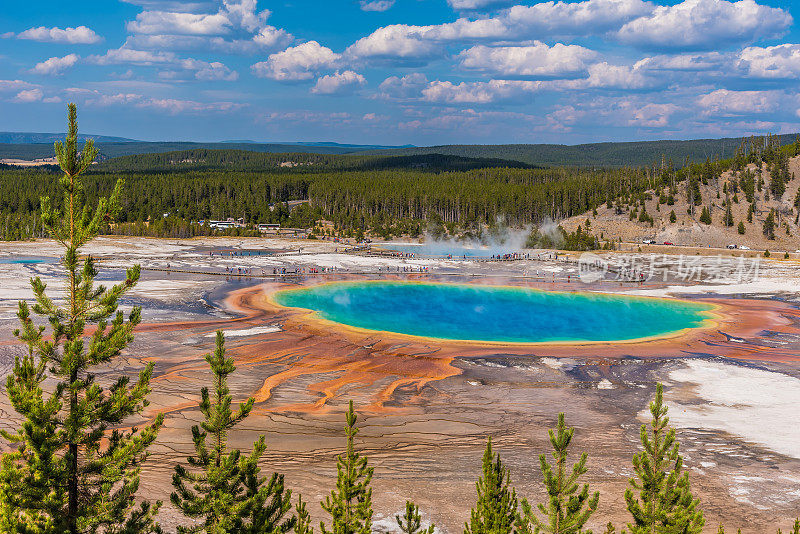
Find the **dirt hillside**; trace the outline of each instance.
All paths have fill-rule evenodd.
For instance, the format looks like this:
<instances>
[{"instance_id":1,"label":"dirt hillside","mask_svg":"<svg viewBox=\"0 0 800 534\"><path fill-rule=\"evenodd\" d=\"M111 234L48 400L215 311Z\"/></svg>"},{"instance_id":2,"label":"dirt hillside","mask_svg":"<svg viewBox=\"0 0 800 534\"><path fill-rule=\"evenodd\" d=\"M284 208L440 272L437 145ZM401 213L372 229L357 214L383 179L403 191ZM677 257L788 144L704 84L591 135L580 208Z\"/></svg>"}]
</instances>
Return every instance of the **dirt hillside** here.
<instances>
[{"instance_id":1,"label":"dirt hillside","mask_svg":"<svg viewBox=\"0 0 800 534\"><path fill-rule=\"evenodd\" d=\"M765 184L762 191L754 191L758 209L753 215L751 223L747 221L749 205L743 192L739 188L737 204L731 196L731 207L734 223L730 228L724 225L725 206L724 183L730 188L733 171L725 171L718 180L710 180L707 185L700 184L703 205L695 207L694 213L689 213L686 180L677 186L678 194L674 196L674 205L659 204L659 193L649 190L650 199L645 201L646 211L653 219L653 224L630 219L630 210L625 210L620 214L604 205L598 208L596 218L591 211L566 220L561 223L565 230L572 232L589 218L591 225L591 232L606 239L620 240L624 243L641 243L645 240L653 240L660 244L667 242L683 247L712 248L723 248L731 244L749 247L754 250L795 253L800 247L800 226L796 225L797 210L793 205L800 186L800 156L789 159L789 172L795 177L786 184L786 191L780 199L763 200L769 186L770 174L765 163L760 170ZM767 239L763 232L763 225L772 208L776 211L775 240ZM699 222L703 206L709 207L712 220L710 225ZM745 229L744 236L738 233L739 222L743 222ZM747 169L759 174L756 165L750 165ZM674 210L676 221L670 223L670 214Z\"/></svg>"}]
</instances>

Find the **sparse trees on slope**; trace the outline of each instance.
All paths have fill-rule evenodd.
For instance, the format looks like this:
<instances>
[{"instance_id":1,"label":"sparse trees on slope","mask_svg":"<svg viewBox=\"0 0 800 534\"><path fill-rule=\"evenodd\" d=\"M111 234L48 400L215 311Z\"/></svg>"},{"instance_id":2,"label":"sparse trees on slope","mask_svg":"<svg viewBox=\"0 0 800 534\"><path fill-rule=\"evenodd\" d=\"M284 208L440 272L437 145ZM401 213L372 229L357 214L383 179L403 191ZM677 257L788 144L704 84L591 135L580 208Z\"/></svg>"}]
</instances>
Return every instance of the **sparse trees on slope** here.
<instances>
[{"instance_id":1,"label":"sparse trees on slope","mask_svg":"<svg viewBox=\"0 0 800 534\"><path fill-rule=\"evenodd\" d=\"M404 515L402 516L396 514L395 519L401 532L404 534L433 534L435 527L432 523L427 528L423 528L419 509L413 502L407 500Z\"/></svg>"},{"instance_id":2,"label":"sparse trees on slope","mask_svg":"<svg viewBox=\"0 0 800 534\"><path fill-rule=\"evenodd\" d=\"M477 505L472 509L470 521L465 524L465 534L508 534L515 531L515 526L521 523L518 511L518 502L515 489L510 487L510 478L508 470L501 461L499 454L495 455L493 451L491 438L489 438L483 457L482 466L482 475L476 483L477 495ZM521 529L527 532L527 527Z\"/></svg>"},{"instance_id":3,"label":"sparse trees on slope","mask_svg":"<svg viewBox=\"0 0 800 534\"><path fill-rule=\"evenodd\" d=\"M227 450L227 433L248 416L255 401L252 397L240 405L235 414L231 408L232 398L227 382L228 376L236 370L232 358L226 357L223 332L217 331L215 351L205 356L214 376L214 387L212 395L205 386L201 391L200 409L205 418L201 425L191 427L196 456L187 458L191 470L176 464L173 479L174 491L171 496L172 503L187 517L201 519L200 524L177 527L180 533L228 534L285 533L292 529L295 519L284 517L291 507L289 491L283 491L283 475L273 474L269 481L259 476L258 461L266 450L265 439L262 435L254 444L252 452L244 456L238 449Z\"/></svg>"},{"instance_id":4,"label":"sparse trees on slope","mask_svg":"<svg viewBox=\"0 0 800 534\"><path fill-rule=\"evenodd\" d=\"M337 457L337 482L336 489L321 503L324 510L331 515L331 526L329 531L322 521L320 525L322 534L367 534L371 533L373 511L372 506L372 490L370 486L374 468L368 466L368 459L355 451L354 444L354 439L359 430L356 426L357 416L354 410L352 401L350 401L346 419L345 431L347 439L346 453Z\"/></svg>"},{"instance_id":5,"label":"sparse trees on slope","mask_svg":"<svg viewBox=\"0 0 800 534\"><path fill-rule=\"evenodd\" d=\"M549 437L553 450L554 465L548 464L545 453L540 455L540 464L544 480L544 484L549 498L547 504L538 504L538 510L545 517L541 520L533 511L526 499L522 501L523 518L526 523L533 525L535 533L564 534L579 534L590 517L597 508L599 500L599 492L590 495L588 483L579 489L578 479L586 472L587 453L582 453L577 463L569 470L566 463L568 449L575 430L566 426L564 413L560 413L556 430L549 430Z\"/></svg>"},{"instance_id":6,"label":"sparse trees on slope","mask_svg":"<svg viewBox=\"0 0 800 534\"><path fill-rule=\"evenodd\" d=\"M675 430L668 427L667 407L663 403L663 387L658 383L654 402L650 402L651 424L641 426L640 437L644 450L633 457L633 466L637 477L630 479L630 488L625 491L625 499L633 520L628 526L630 534L700 534L705 523L698 499L694 498L691 492L688 473L683 471L683 462L675 436Z\"/></svg>"},{"instance_id":7,"label":"sparse trees on slope","mask_svg":"<svg viewBox=\"0 0 800 534\"><path fill-rule=\"evenodd\" d=\"M24 421L17 433L2 432L3 437L18 446L14 451L3 456L0 474L0 495L5 503L0 509L0 524L10 532L69 534L102 532L130 534L157 531L152 517L159 508L146 502L136 509L134 501L142 462L162 423L162 415L141 430L122 428L127 418L142 413L147 404L153 365L148 365L133 384L128 376L119 377L108 389L98 383L93 369L112 361L133 339L133 329L140 321L140 309L136 306L126 319L118 307L119 299L139 281L139 266L127 270L124 281L109 288L93 285L98 272L91 257L81 255L81 249L97 235L100 227L114 215L122 185L118 180L110 198L100 200L94 209L85 201L81 177L98 153L90 140L78 153L76 107L69 104L69 128L66 141L55 145L56 158L63 173L60 183L64 191L63 208L52 208L49 198L42 198L42 221L49 234L64 248L63 265L67 276L64 306L57 305L46 292L46 285L37 277L30 280L36 302L33 306L20 301L18 315L22 327L14 334L27 345L28 353L17 359L5 385L11 404ZM45 327L35 325L30 312L47 319L52 329L52 337L44 337ZM92 332L86 332L89 324L97 325ZM45 389L44 383L49 379L54 381Z\"/></svg>"}]
</instances>

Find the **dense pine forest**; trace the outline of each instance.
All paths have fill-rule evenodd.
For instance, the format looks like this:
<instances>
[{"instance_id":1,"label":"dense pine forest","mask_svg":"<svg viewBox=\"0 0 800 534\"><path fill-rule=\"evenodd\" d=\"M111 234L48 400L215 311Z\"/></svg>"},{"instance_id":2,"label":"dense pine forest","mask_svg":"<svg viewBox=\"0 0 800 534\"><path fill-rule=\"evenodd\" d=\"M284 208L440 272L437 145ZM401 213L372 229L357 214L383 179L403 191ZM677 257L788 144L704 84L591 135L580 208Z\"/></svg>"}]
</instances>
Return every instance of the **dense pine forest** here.
<instances>
[{"instance_id":1,"label":"dense pine forest","mask_svg":"<svg viewBox=\"0 0 800 534\"><path fill-rule=\"evenodd\" d=\"M212 219L241 218L247 223L277 223L292 227L310 227L321 217L332 221L344 236L374 230L390 234L419 233L429 224L471 229L501 219L510 224L532 224L547 218L558 219L580 213L625 192L648 187L649 175L640 169L533 168L522 164L435 155L416 157L375 157L296 154L269 155L238 151L198 151L121 158L92 167L85 179L85 193L90 200L109 193L117 178L124 177L124 190L118 222L103 231L147 235L189 236L202 231L196 221ZM0 223L3 239L25 239L43 235L38 213L40 196L55 195L54 168L21 169L4 168L0 173ZM310 199L310 203L289 210L287 201Z\"/></svg>"}]
</instances>

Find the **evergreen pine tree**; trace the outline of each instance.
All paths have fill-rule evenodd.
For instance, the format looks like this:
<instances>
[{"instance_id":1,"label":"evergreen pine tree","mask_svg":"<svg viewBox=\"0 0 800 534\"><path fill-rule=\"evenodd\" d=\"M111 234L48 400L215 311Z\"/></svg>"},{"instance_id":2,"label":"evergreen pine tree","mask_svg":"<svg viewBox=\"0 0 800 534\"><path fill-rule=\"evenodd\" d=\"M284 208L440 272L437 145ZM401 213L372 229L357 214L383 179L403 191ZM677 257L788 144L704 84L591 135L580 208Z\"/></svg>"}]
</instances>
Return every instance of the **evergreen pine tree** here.
<instances>
[{"instance_id":1,"label":"evergreen pine tree","mask_svg":"<svg viewBox=\"0 0 800 534\"><path fill-rule=\"evenodd\" d=\"M723 222L726 227L731 227L734 225L734 221L732 212L731 207L729 202L726 202L726 211L723 220Z\"/></svg>"},{"instance_id":2,"label":"evergreen pine tree","mask_svg":"<svg viewBox=\"0 0 800 534\"><path fill-rule=\"evenodd\" d=\"M674 223L678 220L677 219L675 212L672 209L669 215L669 219L670 223Z\"/></svg>"},{"instance_id":3,"label":"evergreen pine tree","mask_svg":"<svg viewBox=\"0 0 800 534\"><path fill-rule=\"evenodd\" d=\"M553 450L554 466L549 465L544 454L540 454L540 465L544 479L544 483L549 499L547 504L538 504L539 512L544 515L545 519L539 519L525 498L522 502L523 515L526 523L533 525L535 533L566 534L577 534L582 532L583 527L597 507L599 500L599 491L590 496L588 484L584 484L579 493L578 477L586 473L587 453L582 453L578 462L573 465L570 473L566 465L568 449L575 430L566 426L564 413L560 413L556 430L549 430L549 437Z\"/></svg>"},{"instance_id":4,"label":"evergreen pine tree","mask_svg":"<svg viewBox=\"0 0 800 534\"><path fill-rule=\"evenodd\" d=\"M374 468L368 467L368 459L355 451L354 444L354 439L358 431L356 426L357 416L354 410L352 401L350 401L346 419L345 431L347 439L346 453L337 457L337 483L336 488L321 504L323 509L331 515L331 530L326 529L324 522L319 523L322 534L367 534L371 533L373 511L371 498L372 492L370 485L373 474Z\"/></svg>"},{"instance_id":5,"label":"evergreen pine tree","mask_svg":"<svg viewBox=\"0 0 800 534\"><path fill-rule=\"evenodd\" d=\"M294 518L283 519L291 507L289 491L284 491L282 475L273 474L269 481L259 477L260 470L258 463L266 448L264 435L256 441L250 454L243 456L239 449L227 450L227 433L250 414L254 403L253 397L239 405L235 414L231 408L232 398L227 382L228 376L235 371L234 359L226 357L222 331L217 331L214 352L204 356L214 375L213 399L207 387L202 388L199 407L206 420L191 428L196 455L187 459L192 470L188 470L182 465L176 465L173 480L174 491L171 496L172 503L187 517L200 519L201 523L189 526L178 526L178 533L230 534L285 533L294 527Z\"/></svg>"},{"instance_id":6,"label":"evergreen pine tree","mask_svg":"<svg viewBox=\"0 0 800 534\"><path fill-rule=\"evenodd\" d=\"M432 523L428 528L422 528L421 516L420 516L418 507L410 501L407 501L404 516L396 515L395 519L401 532L404 534L433 534L435 527Z\"/></svg>"},{"instance_id":7,"label":"evergreen pine tree","mask_svg":"<svg viewBox=\"0 0 800 534\"><path fill-rule=\"evenodd\" d=\"M764 220L763 227L763 233L766 238L770 240L775 240L775 212L773 208Z\"/></svg>"},{"instance_id":8,"label":"evergreen pine tree","mask_svg":"<svg viewBox=\"0 0 800 534\"><path fill-rule=\"evenodd\" d=\"M295 510L295 517L296 519L294 527L294 534L313 534L313 529L309 512L307 511L306 502L303 502L302 495L298 495L298 501Z\"/></svg>"},{"instance_id":9,"label":"evergreen pine tree","mask_svg":"<svg viewBox=\"0 0 800 534\"><path fill-rule=\"evenodd\" d=\"M772 170L771 174L770 185L770 190L774 198L778 200L782 197L786 190L786 186L784 178L777 168Z\"/></svg>"},{"instance_id":10,"label":"evergreen pine tree","mask_svg":"<svg viewBox=\"0 0 800 534\"><path fill-rule=\"evenodd\" d=\"M477 495L477 502L471 513L470 523L465 524L465 534L508 534L515 531L515 526L519 525L522 531L528 531L524 518L520 518L518 512L518 502L515 489L510 488L510 476L508 470L501 461L499 454L495 455L493 451L491 438L489 438L484 454L482 464L483 474L476 483Z\"/></svg>"},{"instance_id":11,"label":"evergreen pine tree","mask_svg":"<svg viewBox=\"0 0 800 534\"><path fill-rule=\"evenodd\" d=\"M688 475L683 469L683 460L678 451L680 445L676 442L674 429L668 428L669 419L666 415L668 409L663 404L663 387L658 383L654 402L649 403L652 419L648 433L648 425L641 425L640 437L644 450L633 457L633 466L637 477L630 480L631 487L624 492L627 507L633 518L633 522L628 524L629 534L699 534L704 524L703 514L699 507L699 501L692 496Z\"/></svg>"},{"instance_id":12,"label":"evergreen pine tree","mask_svg":"<svg viewBox=\"0 0 800 534\"><path fill-rule=\"evenodd\" d=\"M61 533L133 533L158 531L152 519L161 503L152 506L146 502L136 509L134 500L139 484L141 466L163 420L162 414L142 429L126 427L125 419L142 413L147 404L153 365L149 363L132 385L129 377L119 377L108 389L97 383L93 368L110 363L133 340L133 329L140 321L140 309L136 306L126 319L118 307L119 299L139 281L140 267L128 268L124 281L109 288L93 285L97 274L92 257L81 255L81 250L115 214L123 183L118 180L110 198L99 200L94 210L85 200L81 176L98 154L90 139L78 152L76 106L69 103L68 133L64 143L55 143L56 158L63 173L60 184L64 191L63 208L54 210L48 197L41 200L43 226L65 251L62 262L67 275L65 306L59 306L46 294L46 285L36 276L31 282L36 304L19 303L18 317L23 327L14 334L28 345L28 354L17 358L5 386L12 406L24 421L17 433L2 432L2 436L18 447L3 457L0 472L0 495L6 505L0 507L0 524L12 532ZM44 337L45 327L35 325L30 312L46 318L52 329L52 337ZM48 394L42 386L47 378L55 381ZM89 324L96 325L93 332L86 333Z\"/></svg>"},{"instance_id":13,"label":"evergreen pine tree","mask_svg":"<svg viewBox=\"0 0 800 534\"><path fill-rule=\"evenodd\" d=\"M743 235L746 233L746 230L743 222L740 221L737 228L738 234Z\"/></svg>"},{"instance_id":14,"label":"evergreen pine tree","mask_svg":"<svg viewBox=\"0 0 800 534\"><path fill-rule=\"evenodd\" d=\"M709 225L713 222L711 216L710 211L707 206L704 206L702 210L701 215L699 219L702 223Z\"/></svg>"}]
</instances>

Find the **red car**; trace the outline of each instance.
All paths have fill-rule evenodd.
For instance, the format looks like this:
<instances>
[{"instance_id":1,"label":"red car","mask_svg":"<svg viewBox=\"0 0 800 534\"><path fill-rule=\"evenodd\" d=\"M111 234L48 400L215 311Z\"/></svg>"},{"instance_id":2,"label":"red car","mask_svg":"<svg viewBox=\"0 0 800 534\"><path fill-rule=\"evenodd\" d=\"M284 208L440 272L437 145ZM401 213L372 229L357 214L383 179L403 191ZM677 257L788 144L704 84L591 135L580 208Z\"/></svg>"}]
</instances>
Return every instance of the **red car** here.
<instances>
[{"instance_id":1,"label":"red car","mask_svg":"<svg viewBox=\"0 0 800 534\"><path fill-rule=\"evenodd\" d=\"M674 243L672 242L664 242L664 245L674 245Z\"/></svg>"}]
</instances>

